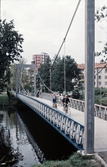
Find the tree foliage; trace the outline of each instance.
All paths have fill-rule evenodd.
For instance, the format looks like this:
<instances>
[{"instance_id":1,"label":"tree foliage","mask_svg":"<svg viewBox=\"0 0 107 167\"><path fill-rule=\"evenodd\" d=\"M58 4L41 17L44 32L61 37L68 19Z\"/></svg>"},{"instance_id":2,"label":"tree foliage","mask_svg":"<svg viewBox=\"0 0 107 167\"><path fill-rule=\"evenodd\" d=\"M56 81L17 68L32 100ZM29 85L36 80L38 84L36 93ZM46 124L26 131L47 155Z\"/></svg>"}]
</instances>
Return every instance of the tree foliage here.
<instances>
[{"instance_id":1,"label":"tree foliage","mask_svg":"<svg viewBox=\"0 0 107 167\"><path fill-rule=\"evenodd\" d=\"M8 23L7 24L6 20L2 20L4 21L0 21L0 87L2 90L4 86L6 86L7 81L9 84L11 75L10 71L10 67L11 63L14 63L14 61L19 61L20 57L21 59L21 54L23 51L22 47L22 43L24 39L23 40L22 34L19 34L17 30L16 32L13 21L11 21Z\"/></svg>"},{"instance_id":2,"label":"tree foliage","mask_svg":"<svg viewBox=\"0 0 107 167\"><path fill-rule=\"evenodd\" d=\"M51 60L49 56L45 61L44 64L41 64L41 68L39 68L38 73L36 79L37 77L37 89L40 89L40 83L42 86L45 85L48 87L46 88L50 88L50 74Z\"/></svg>"},{"instance_id":3,"label":"tree foliage","mask_svg":"<svg viewBox=\"0 0 107 167\"><path fill-rule=\"evenodd\" d=\"M97 10L95 14L95 19L97 22L100 21L104 21L107 17L107 6L103 6L102 8L98 9Z\"/></svg>"},{"instance_id":4,"label":"tree foliage","mask_svg":"<svg viewBox=\"0 0 107 167\"><path fill-rule=\"evenodd\" d=\"M9 86L10 90L12 88L14 90L16 90L16 64L14 63L12 64L10 69L11 73L10 86L9 84L10 88Z\"/></svg>"},{"instance_id":5,"label":"tree foliage","mask_svg":"<svg viewBox=\"0 0 107 167\"><path fill-rule=\"evenodd\" d=\"M52 87L53 91L58 91L62 92L65 91L69 92L67 91L72 91L73 89L74 83L72 83L72 79L74 78L78 78L79 80L79 74L80 70L77 67L77 65L75 61L73 61L75 60L70 57L72 56L65 56L65 58L64 56L61 60L60 57L55 65L54 69L52 73ZM65 89L67 90L64 90Z\"/></svg>"},{"instance_id":6,"label":"tree foliage","mask_svg":"<svg viewBox=\"0 0 107 167\"><path fill-rule=\"evenodd\" d=\"M43 82L42 84L45 83L45 85L49 88L48 91L50 88L50 83L51 85L51 90L49 91L56 91L63 92L64 90L64 81L66 85L66 91L72 91L73 89L74 83L72 83L72 79L74 78L78 78L79 80L79 75L80 71L77 67L77 65L75 61L70 57L72 56L65 56L65 58L63 57L62 59L59 57L54 65L53 67L51 64L50 59L45 62L45 64L42 64L40 69L39 70L39 74ZM65 76L64 78L64 74L65 72Z\"/></svg>"},{"instance_id":7,"label":"tree foliage","mask_svg":"<svg viewBox=\"0 0 107 167\"><path fill-rule=\"evenodd\" d=\"M97 10L95 14L95 18L96 22L105 22L103 21L107 22L107 6L103 6L102 8ZM102 56L106 59L104 60L107 60L106 55L107 57L107 41L104 45L104 49L100 52L96 52L96 54L94 55L98 56ZM102 43L103 42L99 41L100 42Z\"/></svg>"}]
</instances>

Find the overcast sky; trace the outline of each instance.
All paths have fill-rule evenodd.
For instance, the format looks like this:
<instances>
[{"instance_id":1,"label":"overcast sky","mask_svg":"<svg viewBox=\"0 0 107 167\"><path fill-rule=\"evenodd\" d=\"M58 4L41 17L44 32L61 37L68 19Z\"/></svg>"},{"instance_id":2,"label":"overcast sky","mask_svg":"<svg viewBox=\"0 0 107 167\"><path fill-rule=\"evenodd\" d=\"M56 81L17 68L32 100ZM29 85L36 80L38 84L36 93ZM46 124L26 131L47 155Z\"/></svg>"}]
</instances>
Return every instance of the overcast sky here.
<instances>
[{"instance_id":1,"label":"overcast sky","mask_svg":"<svg viewBox=\"0 0 107 167\"><path fill-rule=\"evenodd\" d=\"M44 52L48 53L50 55L51 59L53 59L55 55L56 55L63 40L73 15L78 2L78 0L1 0L1 17L3 20L6 19L8 23L10 20L14 20L15 27L16 28L14 29L19 31L19 33L23 34L24 41L23 44L24 53L22 53L23 58L27 59L27 63L30 63L32 60L32 55L37 54ZM77 63L84 63L85 55L85 0L81 0L79 7L67 37L66 40L65 44L61 51L59 55L61 56L64 55L71 55L73 59L74 58ZM107 34L101 27L103 26L105 30L105 23L99 25L97 22L96 29L96 36L95 45L96 45L95 49L96 51L100 51L103 45L97 41L103 41L103 42L107 41ZM96 5L96 9L101 7L106 4L107 6L107 0L96 0L95 5Z\"/></svg>"}]
</instances>

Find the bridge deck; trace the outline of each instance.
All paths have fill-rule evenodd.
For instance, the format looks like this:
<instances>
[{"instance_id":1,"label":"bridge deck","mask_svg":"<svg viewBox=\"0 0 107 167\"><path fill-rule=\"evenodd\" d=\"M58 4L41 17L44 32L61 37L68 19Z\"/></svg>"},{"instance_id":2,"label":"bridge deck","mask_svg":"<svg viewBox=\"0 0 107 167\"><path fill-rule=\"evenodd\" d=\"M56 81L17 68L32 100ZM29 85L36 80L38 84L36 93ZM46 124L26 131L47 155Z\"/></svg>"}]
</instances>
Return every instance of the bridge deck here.
<instances>
[{"instance_id":1,"label":"bridge deck","mask_svg":"<svg viewBox=\"0 0 107 167\"><path fill-rule=\"evenodd\" d=\"M101 119L97 117L95 117L95 138L94 142L95 148L94 147L95 152L98 152L107 151L107 121ZM73 119L84 125L84 113L75 109L71 108L69 108L68 115ZM52 106L52 102L48 100L42 98L32 97L34 98L41 101L42 102L49 105L50 106ZM56 108L60 111L63 111L64 113L63 108L62 106L58 106L58 108Z\"/></svg>"}]
</instances>

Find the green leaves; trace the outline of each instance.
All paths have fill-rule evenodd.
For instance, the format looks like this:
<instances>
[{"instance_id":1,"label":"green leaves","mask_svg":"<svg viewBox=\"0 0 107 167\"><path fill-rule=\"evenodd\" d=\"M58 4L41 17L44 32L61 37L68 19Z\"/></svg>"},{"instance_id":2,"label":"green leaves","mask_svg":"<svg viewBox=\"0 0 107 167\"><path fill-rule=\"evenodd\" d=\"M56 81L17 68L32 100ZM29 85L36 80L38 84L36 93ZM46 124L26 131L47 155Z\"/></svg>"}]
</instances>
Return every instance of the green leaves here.
<instances>
[{"instance_id":1,"label":"green leaves","mask_svg":"<svg viewBox=\"0 0 107 167\"><path fill-rule=\"evenodd\" d=\"M61 59L60 56L56 61L53 68L51 65L51 62L49 58L49 60L44 63L46 64L42 64L40 70L39 68L39 73L40 77L42 80L42 85L43 83L49 88L51 88L51 91L58 91L62 93L64 90L64 82L66 82L66 91L72 91L72 90L74 86L72 82L72 79L75 78L79 78L79 71L80 71L77 67L77 65L75 61L70 57L72 56L66 56ZM65 79L64 76L64 69L65 71Z\"/></svg>"},{"instance_id":2,"label":"green leaves","mask_svg":"<svg viewBox=\"0 0 107 167\"><path fill-rule=\"evenodd\" d=\"M96 11L95 16L95 18L96 22L107 22L107 6L103 6L103 7ZM104 48L101 52L97 52L96 51L95 56L103 56L104 60L106 61L107 60L106 55L107 57L107 42L105 43L104 44ZM105 29L102 27L102 28L105 32L106 33L107 33ZM99 41L99 43L104 43L101 41ZM105 35L106 35L106 34L105 33ZM107 23L106 23L106 24L107 24Z\"/></svg>"},{"instance_id":3,"label":"green leaves","mask_svg":"<svg viewBox=\"0 0 107 167\"><path fill-rule=\"evenodd\" d=\"M8 23L7 24L6 20L2 20L4 21L0 21L0 72L1 70L0 76L0 80L3 80L2 86L4 85L5 87L5 83L8 82L9 82L11 74L10 76L10 70L9 66L10 68L11 63L14 63L14 61L19 61L19 60L21 57L21 55L20 55L23 51L22 47L22 43L24 39L23 40L22 34L19 34L18 31L15 31L14 26L13 20Z\"/></svg>"},{"instance_id":4,"label":"green leaves","mask_svg":"<svg viewBox=\"0 0 107 167\"><path fill-rule=\"evenodd\" d=\"M76 77L78 78L79 74L79 68L78 70L77 65L73 58L70 57L72 56L66 56L61 59L59 59L55 66L55 67L52 73L52 88L54 91L58 91L63 92L64 90L64 81L66 85L66 90L67 92L72 90L73 88L72 79ZM65 74L65 79L64 77Z\"/></svg>"},{"instance_id":5,"label":"green leaves","mask_svg":"<svg viewBox=\"0 0 107 167\"><path fill-rule=\"evenodd\" d=\"M98 23L98 21L103 21L107 16L107 6L103 6L101 9L96 11L95 15L95 19Z\"/></svg>"}]
</instances>

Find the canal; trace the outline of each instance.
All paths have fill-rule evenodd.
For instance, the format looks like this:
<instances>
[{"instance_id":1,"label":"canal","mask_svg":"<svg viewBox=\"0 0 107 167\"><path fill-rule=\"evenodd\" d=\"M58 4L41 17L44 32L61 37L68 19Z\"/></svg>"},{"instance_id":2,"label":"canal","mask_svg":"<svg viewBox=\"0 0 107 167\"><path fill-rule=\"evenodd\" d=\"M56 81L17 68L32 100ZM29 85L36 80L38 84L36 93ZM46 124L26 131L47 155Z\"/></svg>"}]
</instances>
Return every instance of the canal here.
<instances>
[{"instance_id":1,"label":"canal","mask_svg":"<svg viewBox=\"0 0 107 167\"><path fill-rule=\"evenodd\" d=\"M0 111L0 131L2 135L7 146L11 147L11 153L15 155L14 160L16 157L17 161L13 164L10 166L14 167L31 167L35 164L42 163L46 160L63 160L68 159L71 154L72 156L72 153L78 151L64 138L54 129L39 116L33 111L27 107L24 107L26 106L15 109L15 111L12 111L12 109L5 108L1 108Z\"/></svg>"}]
</instances>

